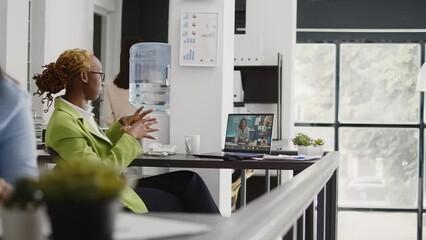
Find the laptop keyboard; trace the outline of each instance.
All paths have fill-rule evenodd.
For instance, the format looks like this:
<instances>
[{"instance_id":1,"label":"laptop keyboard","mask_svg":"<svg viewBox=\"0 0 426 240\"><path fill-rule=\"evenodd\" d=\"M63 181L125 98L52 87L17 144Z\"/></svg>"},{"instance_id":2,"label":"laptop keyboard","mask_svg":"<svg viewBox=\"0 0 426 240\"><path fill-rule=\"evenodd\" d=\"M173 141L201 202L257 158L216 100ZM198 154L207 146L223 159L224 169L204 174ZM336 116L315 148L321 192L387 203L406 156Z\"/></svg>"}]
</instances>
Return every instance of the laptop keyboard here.
<instances>
[{"instance_id":1,"label":"laptop keyboard","mask_svg":"<svg viewBox=\"0 0 426 240\"><path fill-rule=\"evenodd\" d=\"M255 153L251 153L235 152L237 153L231 152L233 153L229 153L227 154L231 154L239 156L245 159L254 158L261 158L265 155L263 154Z\"/></svg>"}]
</instances>

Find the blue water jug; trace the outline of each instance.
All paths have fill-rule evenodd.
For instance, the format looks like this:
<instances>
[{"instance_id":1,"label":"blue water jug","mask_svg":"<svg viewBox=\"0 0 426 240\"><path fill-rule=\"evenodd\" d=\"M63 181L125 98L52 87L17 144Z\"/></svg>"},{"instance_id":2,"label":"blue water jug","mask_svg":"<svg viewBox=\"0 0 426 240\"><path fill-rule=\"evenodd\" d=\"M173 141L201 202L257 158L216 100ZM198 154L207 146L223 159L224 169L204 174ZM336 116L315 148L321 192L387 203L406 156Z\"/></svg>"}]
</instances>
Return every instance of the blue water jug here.
<instances>
[{"instance_id":1,"label":"blue water jug","mask_svg":"<svg viewBox=\"0 0 426 240\"><path fill-rule=\"evenodd\" d=\"M171 45L164 43L151 43L147 42L134 44L130 49L129 70L129 101L134 107L138 108L144 105L146 109L153 109L162 112L166 111L170 106L170 84L169 73L171 58Z\"/></svg>"}]
</instances>

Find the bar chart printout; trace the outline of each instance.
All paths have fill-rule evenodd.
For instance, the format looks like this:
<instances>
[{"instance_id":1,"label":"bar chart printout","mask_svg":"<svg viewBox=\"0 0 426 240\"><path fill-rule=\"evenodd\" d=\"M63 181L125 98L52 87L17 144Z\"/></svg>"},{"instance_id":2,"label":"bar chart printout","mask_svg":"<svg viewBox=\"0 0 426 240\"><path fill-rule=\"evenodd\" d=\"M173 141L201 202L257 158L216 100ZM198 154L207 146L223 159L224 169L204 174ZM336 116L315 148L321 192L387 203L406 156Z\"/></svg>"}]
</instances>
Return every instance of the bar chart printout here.
<instances>
[{"instance_id":1,"label":"bar chart printout","mask_svg":"<svg viewBox=\"0 0 426 240\"><path fill-rule=\"evenodd\" d=\"M184 54L183 59L183 60L188 61L193 61L195 59L194 56L194 51L192 49L188 49L190 50Z\"/></svg>"},{"instance_id":2,"label":"bar chart printout","mask_svg":"<svg viewBox=\"0 0 426 240\"><path fill-rule=\"evenodd\" d=\"M187 66L198 66L213 67L217 66L217 45L218 37L217 39L218 27L218 12L182 12L181 19L180 51L180 65Z\"/></svg>"}]
</instances>

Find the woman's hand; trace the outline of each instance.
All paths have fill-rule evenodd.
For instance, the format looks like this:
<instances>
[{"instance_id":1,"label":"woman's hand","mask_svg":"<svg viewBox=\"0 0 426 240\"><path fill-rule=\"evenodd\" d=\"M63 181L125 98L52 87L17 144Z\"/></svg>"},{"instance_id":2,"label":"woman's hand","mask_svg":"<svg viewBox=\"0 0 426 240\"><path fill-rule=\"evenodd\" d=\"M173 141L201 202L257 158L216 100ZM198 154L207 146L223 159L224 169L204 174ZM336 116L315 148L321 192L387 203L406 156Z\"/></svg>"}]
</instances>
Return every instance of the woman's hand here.
<instances>
[{"instance_id":1,"label":"woman's hand","mask_svg":"<svg viewBox=\"0 0 426 240\"><path fill-rule=\"evenodd\" d=\"M152 109L142 112L144 106L143 106L138 109L131 115L127 116L123 116L120 120L121 125L126 126L132 125L138 121L142 119L147 115L153 111L153 109Z\"/></svg>"},{"instance_id":2,"label":"woman's hand","mask_svg":"<svg viewBox=\"0 0 426 240\"><path fill-rule=\"evenodd\" d=\"M158 131L158 129L156 128L150 127L158 122L156 118L152 118L148 116L146 116L154 110L149 110L142 112L143 107L140 107L132 116L128 116L121 118L120 122L124 123L122 128L125 132L139 140L143 138L155 139L156 138L149 134L152 132Z\"/></svg>"}]
</instances>

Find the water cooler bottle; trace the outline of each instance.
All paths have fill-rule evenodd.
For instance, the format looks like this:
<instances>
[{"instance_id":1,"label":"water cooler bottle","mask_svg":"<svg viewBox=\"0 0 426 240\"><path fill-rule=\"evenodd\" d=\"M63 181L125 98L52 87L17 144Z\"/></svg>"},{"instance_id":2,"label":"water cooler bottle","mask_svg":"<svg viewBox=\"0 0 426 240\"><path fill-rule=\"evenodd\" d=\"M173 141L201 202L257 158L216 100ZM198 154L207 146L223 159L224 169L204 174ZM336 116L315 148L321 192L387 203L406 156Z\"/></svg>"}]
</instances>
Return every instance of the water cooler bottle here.
<instances>
[{"instance_id":1,"label":"water cooler bottle","mask_svg":"<svg viewBox=\"0 0 426 240\"><path fill-rule=\"evenodd\" d=\"M129 90L129 101L134 107L138 108L144 105L144 110L152 109L156 110L149 115L158 118L158 123L154 126L161 129L151 135L157 137L156 141L145 139L142 142L142 146L145 151L152 142L158 142L162 144L169 144L170 140L170 115L169 111L170 105L170 79L171 45L163 43L154 43L147 42L143 43L137 43L130 48Z\"/></svg>"}]
</instances>

